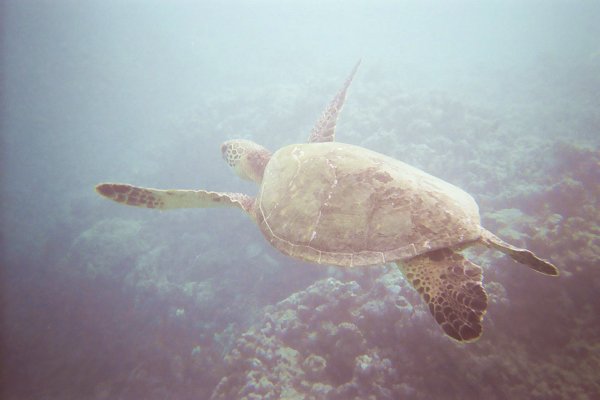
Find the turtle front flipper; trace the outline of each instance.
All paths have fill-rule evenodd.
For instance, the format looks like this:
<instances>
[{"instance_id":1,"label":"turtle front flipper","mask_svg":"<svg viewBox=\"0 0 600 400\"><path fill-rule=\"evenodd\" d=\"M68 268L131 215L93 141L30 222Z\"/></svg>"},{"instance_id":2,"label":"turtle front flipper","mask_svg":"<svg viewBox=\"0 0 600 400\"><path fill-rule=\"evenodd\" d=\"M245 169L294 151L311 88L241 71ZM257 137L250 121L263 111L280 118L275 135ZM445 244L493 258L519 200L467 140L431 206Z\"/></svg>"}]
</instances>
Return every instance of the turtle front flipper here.
<instances>
[{"instance_id":1,"label":"turtle front flipper","mask_svg":"<svg viewBox=\"0 0 600 400\"><path fill-rule=\"evenodd\" d=\"M531 268L532 269L543 274L553 276L559 276L559 269L551 263L538 257L532 252L529 250L517 247L505 242L494 234L484 229L482 229L481 241L488 247L498 250L508 255L516 261Z\"/></svg>"},{"instance_id":2,"label":"turtle front flipper","mask_svg":"<svg viewBox=\"0 0 600 400\"><path fill-rule=\"evenodd\" d=\"M347 91L360 64L361 60L359 60L344 83L344 85L327 107L319 120L311 132L308 142L310 143L323 142L331 142L335 141L335 131L336 123L345 101Z\"/></svg>"},{"instance_id":3,"label":"turtle front flipper","mask_svg":"<svg viewBox=\"0 0 600 400\"><path fill-rule=\"evenodd\" d=\"M116 202L127 205L164 210L168 209L189 208L234 207L238 207L251 214L254 201L253 197L240 193L228 193L199 190L163 190L148 188L136 187L128 184L112 183L103 183L96 186L97 193Z\"/></svg>"},{"instance_id":4,"label":"turtle front flipper","mask_svg":"<svg viewBox=\"0 0 600 400\"><path fill-rule=\"evenodd\" d=\"M455 340L462 342L474 341L482 335L482 319L487 307L487 297L482 284L482 268L467 260L460 254L446 248L426 253L406 261L396 263L406 278L420 294L422 298L428 305L431 313L444 332Z\"/></svg>"}]
</instances>

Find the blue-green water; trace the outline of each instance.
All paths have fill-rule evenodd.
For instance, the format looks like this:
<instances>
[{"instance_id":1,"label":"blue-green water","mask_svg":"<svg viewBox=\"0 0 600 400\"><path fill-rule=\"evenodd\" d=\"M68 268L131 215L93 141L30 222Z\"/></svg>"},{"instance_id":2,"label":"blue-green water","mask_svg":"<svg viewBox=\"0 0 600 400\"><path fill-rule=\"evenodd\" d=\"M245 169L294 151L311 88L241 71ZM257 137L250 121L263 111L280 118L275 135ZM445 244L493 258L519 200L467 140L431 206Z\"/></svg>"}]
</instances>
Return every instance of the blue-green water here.
<instances>
[{"instance_id":1,"label":"blue-green water","mask_svg":"<svg viewBox=\"0 0 600 400\"><path fill-rule=\"evenodd\" d=\"M296 1L25 1L4 1L0 6L1 53L0 76L1 309L0 397L7 399L591 399L599 398L598 369L600 361L600 206L600 6L599 2L525 1L480 2ZM231 138L251 139L274 151L286 144L303 142L359 57L362 61L337 126L337 140L372 149L419 167L468 191L479 203L483 225L511 243L528 248L559 266L560 278L542 276L484 248L467 250L470 259L482 266L489 299L482 337L475 343L459 344L445 337L419 297L392 265L353 269L312 265L284 256L268 244L252 220L236 209L191 209L160 212L117 205L98 196L93 189L98 182L124 182L147 187L200 189L256 193L258 187L235 176L220 155L220 143Z\"/></svg>"}]
</instances>

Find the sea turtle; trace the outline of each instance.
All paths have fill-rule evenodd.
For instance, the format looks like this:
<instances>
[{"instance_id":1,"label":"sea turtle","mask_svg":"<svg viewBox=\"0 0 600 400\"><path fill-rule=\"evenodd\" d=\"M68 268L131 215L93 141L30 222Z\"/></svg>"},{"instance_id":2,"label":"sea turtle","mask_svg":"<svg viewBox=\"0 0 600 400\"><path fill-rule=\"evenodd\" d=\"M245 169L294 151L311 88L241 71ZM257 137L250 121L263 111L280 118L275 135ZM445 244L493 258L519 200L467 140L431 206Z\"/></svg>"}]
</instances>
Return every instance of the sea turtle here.
<instances>
[{"instance_id":1,"label":"sea turtle","mask_svg":"<svg viewBox=\"0 0 600 400\"><path fill-rule=\"evenodd\" d=\"M555 266L526 250L508 244L481 226L478 206L471 196L459 188L409 165L379 153L354 145L335 142L335 126L350 84L359 65L359 61L312 131L307 144L290 144L271 154L266 148L247 140L230 140L222 144L221 151L224 159L241 178L253 181L261 186L256 198L240 193L229 193L198 190L161 190L116 183L102 183L95 188L99 194L122 204L165 210L178 208L237 207L243 210L256 222L266 239L276 248L288 256L313 263L350 267L366 266L394 262L428 305L432 315L447 335L461 342L473 341L482 334L482 319L487 307L487 296L483 288L481 267L465 259L458 251L475 244L481 244L500 251L540 273L557 276L559 272Z\"/></svg>"}]
</instances>

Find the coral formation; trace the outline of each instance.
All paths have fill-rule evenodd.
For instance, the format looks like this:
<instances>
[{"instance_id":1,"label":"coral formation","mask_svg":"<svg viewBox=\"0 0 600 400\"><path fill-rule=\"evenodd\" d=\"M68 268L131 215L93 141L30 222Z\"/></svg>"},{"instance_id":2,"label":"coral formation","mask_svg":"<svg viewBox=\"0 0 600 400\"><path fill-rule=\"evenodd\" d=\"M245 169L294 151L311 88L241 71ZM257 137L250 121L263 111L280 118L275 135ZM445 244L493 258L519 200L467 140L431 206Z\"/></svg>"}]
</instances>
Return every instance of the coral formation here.
<instances>
[{"instance_id":1,"label":"coral formation","mask_svg":"<svg viewBox=\"0 0 600 400\"><path fill-rule=\"evenodd\" d=\"M269 308L260 324L243 335L236 343L235 347L225 360L227 373L215 390L211 399L252 399L256 398L273 399L314 399L391 398L392 394L409 390L405 385L398 389L395 381L397 377L388 350L396 343L402 343L406 335L403 327L411 325L426 325L420 320L429 318L423 309L416 311L400 293L406 284L396 270L379 276L369 289L366 281L362 285L355 281L342 282L333 278L319 281L308 288Z\"/></svg>"},{"instance_id":2,"label":"coral formation","mask_svg":"<svg viewBox=\"0 0 600 400\"><path fill-rule=\"evenodd\" d=\"M210 399L381 399L480 398L493 399L516 398L569 398L588 393L600 393L593 366L600 356L591 339L598 334L588 331L594 324L590 309L577 326L567 332L562 331L560 317L565 311L546 314L545 318L555 318L556 329L550 329L540 318L522 319L512 314L504 287L499 282L489 282L491 312L486 324L495 328L476 344L462 345L446 340L432 325L425 308L412 295L402 278L395 269L381 270L374 283L351 281L344 282L331 278L319 281L308 288L267 309L263 319L238 339L233 349L225 358L225 373ZM555 347L560 340L568 340L567 348L559 350ZM522 338L537 337L534 344ZM586 360L581 364L578 356L584 354ZM548 347L555 348L552 352L545 351ZM530 327L537 324L539 329Z\"/></svg>"}]
</instances>

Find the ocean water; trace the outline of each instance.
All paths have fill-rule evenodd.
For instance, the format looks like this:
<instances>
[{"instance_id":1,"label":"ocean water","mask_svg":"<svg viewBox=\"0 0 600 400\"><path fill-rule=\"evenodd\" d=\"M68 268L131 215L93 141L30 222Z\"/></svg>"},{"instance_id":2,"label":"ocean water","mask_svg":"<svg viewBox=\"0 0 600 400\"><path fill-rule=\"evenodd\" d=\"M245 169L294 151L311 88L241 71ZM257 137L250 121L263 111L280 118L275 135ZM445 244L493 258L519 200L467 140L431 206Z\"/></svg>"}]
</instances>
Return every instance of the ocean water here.
<instances>
[{"instance_id":1,"label":"ocean water","mask_svg":"<svg viewBox=\"0 0 600 400\"><path fill-rule=\"evenodd\" d=\"M0 215L0 398L8 399L600 399L600 49L600 4L596 1L247 1L56 1L10 0L0 3L0 196L2 204ZM534 251L560 268L560 277L548 277L517 264L503 254L474 247L463 252L482 269L488 304L480 340L461 344L445 336L419 296L393 264L352 269L307 263L285 256L269 245L253 221L237 209L188 209L161 211L123 206L99 197L93 189L99 182L124 182L144 187L196 189L257 194L258 186L238 178L221 158L220 143L233 138L251 139L274 151L287 144L305 142L314 125L359 58L361 62L336 128L338 141L363 146L416 166L469 192L479 204L483 225L505 240Z\"/></svg>"}]
</instances>

